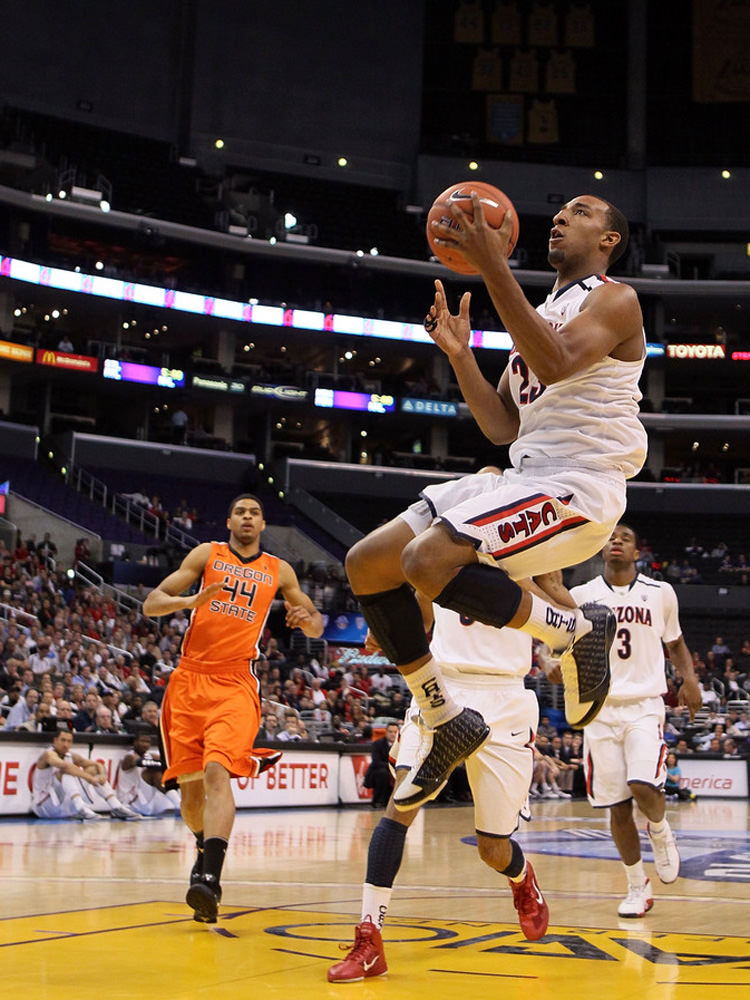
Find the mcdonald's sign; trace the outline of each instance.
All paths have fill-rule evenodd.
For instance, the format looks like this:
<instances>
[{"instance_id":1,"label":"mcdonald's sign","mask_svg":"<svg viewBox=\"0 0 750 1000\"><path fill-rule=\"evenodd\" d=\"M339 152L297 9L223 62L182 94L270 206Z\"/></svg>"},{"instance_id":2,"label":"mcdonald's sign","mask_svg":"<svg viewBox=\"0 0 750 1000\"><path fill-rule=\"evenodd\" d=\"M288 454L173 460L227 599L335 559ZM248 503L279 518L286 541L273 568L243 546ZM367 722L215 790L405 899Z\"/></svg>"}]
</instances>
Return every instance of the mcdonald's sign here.
<instances>
[{"instance_id":1,"label":"mcdonald's sign","mask_svg":"<svg viewBox=\"0 0 750 1000\"><path fill-rule=\"evenodd\" d=\"M36 349L36 363L47 366L90 373L96 373L98 369L98 359L94 357L59 352L51 349Z\"/></svg>"}]
</instances>

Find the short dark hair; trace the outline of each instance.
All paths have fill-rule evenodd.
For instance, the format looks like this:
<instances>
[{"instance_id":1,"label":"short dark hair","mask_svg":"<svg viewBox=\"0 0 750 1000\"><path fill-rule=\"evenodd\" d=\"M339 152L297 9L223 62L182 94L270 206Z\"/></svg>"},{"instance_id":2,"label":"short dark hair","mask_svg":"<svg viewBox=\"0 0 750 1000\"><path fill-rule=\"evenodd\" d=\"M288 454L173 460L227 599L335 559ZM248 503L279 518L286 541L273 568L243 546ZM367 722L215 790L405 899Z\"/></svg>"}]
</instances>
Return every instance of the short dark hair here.
<instances>
[{"instance_id":1,"label":"short dark hair","mask_svg":"<svg viewBox=\"0 0 750 1000\"><path fill-rule=\"evenodd\" d=\"M616 527L625 528L633 534L636 548L640 548L640 541L638 533L631 525L624 521L619 521Z\"/></svg>"},{"instance_id":2,"label":"short dark hair","mask_svg":"<svg viewBox=\"0 0 750 1000\"><path fill-rule=\"evenodd\" d=\"M247 493L243 493L234 498L231 502L228 509L228 517L231 515L236 504L243 499L247 499L255 501L260 507L262 515L264 516L264 509L262 501L254 494Z\"/></svg>"},{"instance_id":3,"label":"short dark hair","mask_svg":"<svg viewBox=\"0 0 750 1000\"><path fill-rule=\"evenodd\" d=\"M615 206L604 199L600 199L603 203L607 205L606 220L608 229L615 231L619 234L621 238L619 243L614 247L610 254L608 265L610 267L614 265L623 255L628 247L629 239L629 224L623 213Z\"/></svg>"}]
</instances>

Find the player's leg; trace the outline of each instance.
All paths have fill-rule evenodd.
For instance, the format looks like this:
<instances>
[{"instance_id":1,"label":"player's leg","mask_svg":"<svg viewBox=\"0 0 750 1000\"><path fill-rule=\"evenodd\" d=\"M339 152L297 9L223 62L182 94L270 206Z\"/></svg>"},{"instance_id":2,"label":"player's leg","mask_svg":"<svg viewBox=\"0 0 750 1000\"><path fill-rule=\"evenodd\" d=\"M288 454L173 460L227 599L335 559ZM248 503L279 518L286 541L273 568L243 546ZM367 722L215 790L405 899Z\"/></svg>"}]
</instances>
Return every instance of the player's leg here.
<instances>
[{"instance_id":1,"label":"player's leg","mask_svg":"<svg viewBox=\"0 0 750 1000\"><path fill-rule=\"evenodd\" d=\"M128 806L124 805L117 796L110 782L106 781L100 784L91 786L92 790L105 801L111 816L115 818L133 821L139 821L142 817Z\"/></svg>"},{"instance_id":2,"label":"player's leg","mask_svg":"<svg viewBox=\"0 0 750 1000\"><path fill-rule=\"evenodd\" d=\"M401 865L407 830L418 813L418 808L406 811L396 810L392 794L384 814L372 834L368 849L367 869L362 895L361 920L355 929L354 941L345 958L330 968L327 977L329 982L352 982L385 974L387 967L381 934L390 903L394 881ZM419 736L414 719L416 712L411 710L399 736L394 794L414 759L419 743ZM341 945L343 951L349 947Z\"/></svg>"},{"instance_id":3,"label":"player's leg","mask_svg":"<svg viewBox=\"0 0 750 1000\"><path fill-rule=\"evenodd\" d=\"M248 776L257 773L257 760L253 758L253 744L259 728L260 710L256 682L245 669L216 676L202 675L201 688L205 705L203 744L205 803L203 813L203 866L198 878L192 880L185 900L195 910L194 919L208 923L216 922L221 894L221 876L235 815L235 806L231 783L232 776Z\"/></svg>"},{"instance_id":4,"label":"player's leg","mask_svg":"<svg viewBox=\"0 0 750 1000\"><path fill-rule=\"evenodd\" d=\"M458 689L457 695L478 708L491 724L491 736L483 747L466 761L467 775L474 799L475 823L479 855L484 863L508 879L523 935L530 940L538 940L546 933L549 917L548 908L537 882L534 870L517 841L512 838L521 818L529 820L527 797L534 770L532 739L538 723L538 704L534 694L524 689L521 683L494 687L498 682L491 678L479 684L475 681Z\"/></svg>"},{"instance_id":5,"label":"player's leg","mask_svg":"<svg viewBox=\"0 0 750 1000\"><path fill-rule=\"evenodd\" d=\"M628 782L628 768L624 737L624 727L614 714L616 710L608 709L607 722L596 720L586 728L584 738L584 755L588 800L595 809L607 808L610 813L610 830L625 872L628 888L627 894L618 907L618 915L625 917L642 917L653 905L650 880L646 876L642 861L638 831L633 818L632 792Z\"/></svg>"},{"instance_id":6,"label":"player's leg","mask_svg":"<svg viewBox=\"0 0 750 1000\"><path fill-rule=\"evenodd\" d=\"M53 792L57 801L57 814L59 818L67 816L88 821L100 820L105 818L93 809L94 802L93 787L85 779L75 776L61 773L58 779L53 783Z\"/></svg>"},{"instance_id":7,"label":"player's leg","mask_svg":"<svg viewBox=\"0 0 750 1000\"><path fill-rule=\"evenodd\" d=\"M609 649L614 636L614 617L608 609L592 604L580 609L562 609L536 594L524 591L513 581L546 573L580 562L599 552L622 509L622 498L616 489L591 486L588 476L580 479L581 496L573 499L555 492L565 487L554 479L529 481L517 475L499 478L494 489L472 496L453 507L439 511L439 519L406 546L401 559L405 577L415 587L442 606L492 626L520 628L563 654L561 663L566 691L566 713L570 723L580 727L595 717L609 688ZM597 511L595 520L584 512L589 508ZM505 573L494 572L498 565Z\"/></svg>"},{"instance_id":8,"label":"player's leg","mask_svg":"<svg viewBox=\"0 0 750 1000\"><path fill-rule=\"evenodd\" d=\"M632 712L633 717L625 732L625 745L628 764L628 785L639 807L647 819L647 833L652 848L656 870L661 882L668 883L675 881L679 874L680 857L674 835L665 817L666 802L664 791L666 776L667 748L663 741L664 703L659 697L634 706Z\"/></svg>"}]
</instances>

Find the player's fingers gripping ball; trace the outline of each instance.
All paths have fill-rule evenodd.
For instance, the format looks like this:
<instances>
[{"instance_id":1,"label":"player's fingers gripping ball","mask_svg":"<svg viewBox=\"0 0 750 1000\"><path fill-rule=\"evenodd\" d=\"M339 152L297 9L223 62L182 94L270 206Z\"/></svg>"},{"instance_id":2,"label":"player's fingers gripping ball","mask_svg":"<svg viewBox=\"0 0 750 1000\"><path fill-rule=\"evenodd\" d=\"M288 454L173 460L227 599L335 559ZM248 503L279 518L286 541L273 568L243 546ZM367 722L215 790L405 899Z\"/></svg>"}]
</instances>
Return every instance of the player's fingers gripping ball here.
<instances>
[{"instance_id":1,"label":"player's fingers gripping ball","mask_svg":"<svg viewBox=\"0 0 750 1000\"><path fill-rule=\"evenodd\" d=\"M433 228L433 221L440 221L460 232L460 226L450 210L451 205L458 205L461 210L469 219L473 219L473 208L471 195L474 191L479 197L485 220L491 228L500 229L508 210L512 212L513 223L508 245L508 257L513 252L519 236L519 225L517 213L510 199L505 193L495 186L479 181L470 181L452 185L436 198L428 213L426 227L427 239L432 253L446 266L457 273L466 274L477 274L477 270L466 260L458 246L445 246L436 242L440 237Z\"/></svg>"}]
</instances>

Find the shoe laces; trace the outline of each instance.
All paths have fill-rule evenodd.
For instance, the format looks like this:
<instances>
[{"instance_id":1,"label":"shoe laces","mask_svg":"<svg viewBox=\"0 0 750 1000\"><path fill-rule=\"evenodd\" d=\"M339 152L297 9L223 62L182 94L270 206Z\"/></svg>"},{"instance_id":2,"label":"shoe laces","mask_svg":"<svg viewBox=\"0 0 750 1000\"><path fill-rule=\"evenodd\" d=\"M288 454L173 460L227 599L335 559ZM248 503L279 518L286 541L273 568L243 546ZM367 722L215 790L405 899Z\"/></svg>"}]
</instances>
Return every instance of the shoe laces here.
<instances>
[{"instance_id":1,"label":"shoe laces","mask_svg":"<svg viewBox=\"0 0 750 1000\"><path fill-rule=\"evenodd\" d=\"M534 912L538 906L536 895L533 891L528 872L523 881L519 883L512 883L514 891L514 900L517 909L520 913L529 914Z\"/></svg>"},{"instance_id":2,"label":"shoe laces","mask_svg":"<svg viewBox=\"0 0 750 1000\"><path fill-rule=\"evenodd\" d=\"M338 946L340 951L348 951L349 953L347 957L356 961L366 960L368 947L372 946L372 937L370 932L363 930L362 925L358 925L355 929L355 938L354 943L351 947L345 943L340 943Z\"/></svg>"}]
</instances>

